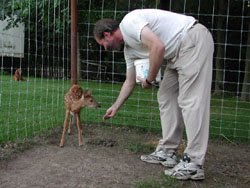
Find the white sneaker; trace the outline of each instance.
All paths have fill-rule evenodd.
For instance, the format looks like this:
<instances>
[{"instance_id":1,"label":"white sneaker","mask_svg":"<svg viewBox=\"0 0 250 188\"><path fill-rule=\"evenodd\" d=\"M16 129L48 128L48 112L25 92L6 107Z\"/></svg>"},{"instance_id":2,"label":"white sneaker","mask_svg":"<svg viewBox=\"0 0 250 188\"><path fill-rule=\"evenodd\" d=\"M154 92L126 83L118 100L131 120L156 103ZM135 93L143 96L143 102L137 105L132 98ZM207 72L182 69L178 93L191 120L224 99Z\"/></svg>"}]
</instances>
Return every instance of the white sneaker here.
<instances>
[{"instance_id":1,"label":"white sneaker","mask_svg":"<svg viewBox=\"0 0 250 188\"><path fill-rule=\"evenodd\" d=\"M167 153L161 150L153 152L149 155L142 155L141 158L142 161L155 164L161 164L167 167L173 167L177 164L176 160L176 156L175 153Z\"/></svg>"},{"instance_id":2,"label":"white sneaker","mask_svg":"<svg viewBox=\"0 0 250 188\"><path fill-rule=\"evenodd\" d=\"M186 180L190 179L195 180L202 180L205 178L204 171L203 167L192 162L190 162L190 158L188 156L184 155L183 160L179 160L181 161L173 168L168 170L165 170L165 175L181 180Z\"/></svg>"}]
</instances>

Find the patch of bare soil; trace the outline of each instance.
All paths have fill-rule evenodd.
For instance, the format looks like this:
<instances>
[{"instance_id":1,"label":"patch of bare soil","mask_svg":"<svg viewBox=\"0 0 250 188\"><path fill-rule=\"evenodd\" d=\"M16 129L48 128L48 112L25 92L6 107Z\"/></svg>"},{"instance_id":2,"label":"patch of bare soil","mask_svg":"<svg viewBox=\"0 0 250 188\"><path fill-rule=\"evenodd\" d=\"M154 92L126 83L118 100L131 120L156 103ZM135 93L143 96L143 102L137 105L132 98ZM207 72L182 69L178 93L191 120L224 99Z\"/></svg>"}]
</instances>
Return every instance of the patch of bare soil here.
<instances>
[{"instance_id":1,"label":"patch of bare soil","mask_svg":"<svg viewBox=\"0 0 250 188\"><path fill-rule=\"evenodd\" d=\"M144 133L126 128L95 125L84 126L83 141L84 145L78 148L78 140L75 126L71 135L65 135L65 144L63 148L58 147L61 135L61 130L54 130L49 136L41 137L31 144L9 144L0 147L0 188L38 188L42 187L55 188L61 188L63 187L72 188L135 188L137 182L161 182L165 167L158 164L148 164L140 161L140 154L146 154L139 150L135 152L128 148L132 146L145 145L146 148L149 145L153 146L160 137L160 134ZM250 182L250 147L246 144L237 144L219 141L210 141L206 160L205 169L206 180L202 181L176 181L175 187L209 187L245 188L249 186ZM184 140L178 152L179 157L186 145Z\"/></svg>"}]
</instances>

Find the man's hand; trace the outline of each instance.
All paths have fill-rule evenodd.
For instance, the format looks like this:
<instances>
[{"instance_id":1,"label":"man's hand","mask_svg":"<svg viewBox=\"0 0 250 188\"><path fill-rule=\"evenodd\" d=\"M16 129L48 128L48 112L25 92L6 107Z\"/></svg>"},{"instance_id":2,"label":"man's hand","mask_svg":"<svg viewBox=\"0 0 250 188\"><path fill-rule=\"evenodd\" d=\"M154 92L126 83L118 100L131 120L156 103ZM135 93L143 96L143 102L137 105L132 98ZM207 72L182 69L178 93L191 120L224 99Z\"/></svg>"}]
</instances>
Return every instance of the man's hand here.
<instances>
[{"instance_id":1,"label":"man's hand","mask_svg":"<svg viewBox=\"0 0 250 188\"><path fill-rule=\"evenodd\" d=\"M134 88L136 84L135 73L135 69L136 68L132 67L128 69L127 70L126 74L126 78L125 82L124 82L119 95L114 104L107 110L105 115L103 116L103 120L110 119L108 118L113 118L116 114L117 112L124 103L126 101L133 91Z\"/></svg>"},{"instance_id":2,"label":"man's hand","mask_svg":"<svg viewBox=\"0 0 250 188\"><path fill-rule=\"evenodd\" d=\"M152 85L147 84L146 79L139 76L137 76L137 78L141 83L142 88L147 89L151 89L152 87Z\"/></svg>"},{"instance_id":3,"label":"man's hand","mask_svg":"<svg viewBox=\"0 0 250 188\"><path fill-rule=\"evenodd\" d=\"M114 106L112 106L105 112L107 113L103 116L103 120L110 119L108 118L113 118L116 114L118 110L118 108Z\"/></svg>"}]
</instances>

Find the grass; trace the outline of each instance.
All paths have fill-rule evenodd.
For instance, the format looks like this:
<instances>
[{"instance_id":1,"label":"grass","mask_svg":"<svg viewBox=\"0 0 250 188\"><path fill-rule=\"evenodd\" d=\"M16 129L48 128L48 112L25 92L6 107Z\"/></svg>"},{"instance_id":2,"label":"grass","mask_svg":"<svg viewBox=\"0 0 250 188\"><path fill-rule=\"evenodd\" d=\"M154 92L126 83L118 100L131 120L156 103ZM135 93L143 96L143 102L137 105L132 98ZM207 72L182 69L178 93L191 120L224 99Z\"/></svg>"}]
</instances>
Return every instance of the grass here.
<instances>
[{"instance_id":1,"label":"grass","mask_svg":"<svg viewBox=\"0 0 250 188\"><path fill-rule=\"evenodd\" d=\"M239 101L236 97L232 98L212 98L211 101L211 112L210 131L212 135L222 135L228 138L233 139L235 138L239 140L250 139L250 102Z\"/></svg>"},{"instance_id":2,"label":"grass","mask_svg":"<svg viewBox=\"0 0 250 188\"><path fill-rule=\"evenodd\" d=\"M136 188L171 188L190 187L200 187L204 188L211 187L212 183L211 185L206 185L210 183L206 183L202 181L183 181L177 180L173 178L167 176L163 174L162 173L160 177L156 176L154 177L150 177L147 179L151 179L153 180L141 181L136 183ZM217 188L225 188L229 186L223 183L217 182L212 186L214 186Z\"/></svg>"},{"instance_id":3,"label":"grass","mask_svg":"<svg viewBox=\"0 0 250 188\"><path fill-rule=\"evenodd\" d=\"M71 84L69 80L56 79L34 78L30 77L27 82L14 82L11 75L0 75L0 92L1 96L0 103L0 144L9 141L21 140L27 138L32 138L33 136L52 128L60 126L63 124L65 110L64 107L64 96ZM210 134L215 137L222 136L231 139L240 139L249 141L250 137L250 103L240 101L236 98L217 98L211 99L211 119ZM150 130L160 131L161 129L157 99L157 89L149 90L144 90L138 85L131 96L119 111L115 118L105 121L106 124L127 126ZM79 81L78 84L84 89L94 89L93 95L102 106L99 110L87 108L83 109L81 115L82 123L103 123L102 118L106 111L113 103L119 94L122 84L115 84L87 81Z\"/></svg>"},{"instance_id":4,"label":"grass","mask_svg":"<svg viewBox=\"0 0 250 188\"><path fill-rule=\"evenodd\" d=\"M155 149L155 147L154 146L150 144L151 145L146 145L140 142L131 142L129 141L123 145L124 148L129 150L133 152L134 153L152 153Z\"/></svg>"},{"instance_id":5,"label":"grass","mask_svg":"<svg viewBox=\"0 0 250 188\"><path fill-rule=\"evenodd\" d=\"M159 180L147 181L137 182L136 184L136 188L175 188L182 187L180 181L177 180L166 176L167 175L162 174Z\"/></svg>"}]
</instances>

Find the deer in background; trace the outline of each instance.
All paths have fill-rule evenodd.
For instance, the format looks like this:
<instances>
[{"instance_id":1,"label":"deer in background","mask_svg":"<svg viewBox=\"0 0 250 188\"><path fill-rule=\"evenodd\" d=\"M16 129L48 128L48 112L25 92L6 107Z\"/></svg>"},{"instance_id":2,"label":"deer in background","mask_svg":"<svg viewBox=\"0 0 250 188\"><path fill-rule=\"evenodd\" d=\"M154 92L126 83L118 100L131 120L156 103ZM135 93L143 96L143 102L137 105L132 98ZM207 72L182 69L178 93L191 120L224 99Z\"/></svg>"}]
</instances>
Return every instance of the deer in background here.
<instances>
[{"instance_id":1,"label":"deer in background","mask_svg":"<svg viewBox=\"0 0 250 188\"><path fill-rule=\"evenodd\" d=\"M70 113L70 121L68 130L68 134L72 133L71 132L73 115L74 117L76 114L77 120L78 136L79 146L82 146L82 127L80 119L80 111L85 107L99 108L101 107L99 103L91 96L92 90L87 91L87 89L83 94L83 91L81 87L77 85L73 85L70 89L66 94L64 100L66 111L61 140L60 144L60 148L64 146L64 138L68 122L68 117Z\"/></svg>"},{"instance_id":2,"label":"deer in background","mask_svg":"<svg viewBox=\"0 0 250 188\"><path fill-rule=\"evenodd\" d=\"M16 69L15 73L14 74L14 80L17 81L25 81L27 80L23 78L21 73L21 69Z\"/></svg>"}]
</instances>

